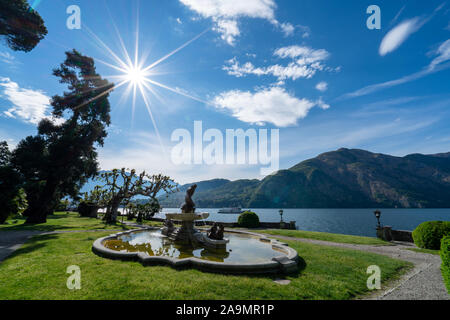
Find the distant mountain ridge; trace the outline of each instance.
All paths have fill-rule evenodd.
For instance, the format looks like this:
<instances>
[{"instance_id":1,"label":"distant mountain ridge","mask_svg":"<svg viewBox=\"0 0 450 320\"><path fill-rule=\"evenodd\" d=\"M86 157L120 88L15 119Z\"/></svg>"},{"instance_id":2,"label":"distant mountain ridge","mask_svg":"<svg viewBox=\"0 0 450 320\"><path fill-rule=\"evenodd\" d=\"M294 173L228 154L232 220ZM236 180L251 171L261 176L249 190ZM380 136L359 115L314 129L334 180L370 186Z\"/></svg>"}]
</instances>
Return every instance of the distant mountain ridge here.
<instances>
[{"instance_id":1,"label":"distant mountain ridge","mask_svg":"<svg viewBox=\"0 0 450 320\"><path fill-rule=\"evenodd\" d=\"M197 207L209 208L218 207L267 208L355 208L389 207L410 208L450 208L450 152L432 155L413 154L402 157L398 157L356 149L340 149L336 151L324 153L312 159L306 160L286 170L281 170L261 180L242 180L232 181L221 179L197 182L198 187L194 197ZM167 196L159 197L162 207L179 207L184 200L185 191L191 184L181 185L180 192Z\"/></svg>"}]
</instances>

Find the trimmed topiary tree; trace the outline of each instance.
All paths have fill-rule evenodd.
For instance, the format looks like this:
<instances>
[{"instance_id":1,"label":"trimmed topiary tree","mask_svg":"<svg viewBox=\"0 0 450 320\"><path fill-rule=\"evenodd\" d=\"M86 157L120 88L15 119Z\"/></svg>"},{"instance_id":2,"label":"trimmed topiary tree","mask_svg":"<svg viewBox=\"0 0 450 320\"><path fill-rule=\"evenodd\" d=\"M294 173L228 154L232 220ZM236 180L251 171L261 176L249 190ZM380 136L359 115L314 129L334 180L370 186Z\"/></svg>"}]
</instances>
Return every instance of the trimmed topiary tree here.
<instances>
[{"instance_id":1,"label":"trimmed topiary tree","mask_svg":"<svg viewBox=\"0 0 450 320\"><path fill-rule=\"evenodd\" d=\"M446 284L447 290L450 295L450 235L448 235L443 238L441 242L440 257L441 255L442 264L441 269L445 284Z\"/></svg>"},{"instance_id":2,"label":"trimmed topiary tree","mask_svg":"<svg viewBox=\"0 0 450 320\"><path fill-rule=\"evenodd\" d=\"M418 247L426 249L439 250L441 243L441 239L445 236L450 235L450 221L429 221L421 224L412 232L414 242Z\"/></svg>"},{"instance_id":3,"label":"trimmed topiary tree","mask_svg":"<svg viewBox=\"0 0 450 320\"><path fill-rule=\"evenodd\" d=\"M246 211L241 214L238 219L238 223L240 227L249 228L258 228L260 224L259 218L257 214L253 212L249 211Z\"/></svg>"}]
</instances>

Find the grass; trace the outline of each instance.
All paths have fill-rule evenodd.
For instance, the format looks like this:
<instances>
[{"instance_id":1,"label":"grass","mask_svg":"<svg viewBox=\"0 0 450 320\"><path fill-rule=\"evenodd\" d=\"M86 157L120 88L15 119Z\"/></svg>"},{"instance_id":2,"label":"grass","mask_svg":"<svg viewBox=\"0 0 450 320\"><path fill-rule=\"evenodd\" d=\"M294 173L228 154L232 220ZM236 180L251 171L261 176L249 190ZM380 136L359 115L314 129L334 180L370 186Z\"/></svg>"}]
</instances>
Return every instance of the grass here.
<instances>
[{"instance_id":1,"label":"grass","mask_svg":"<svg viewBox=\"0 0 450 320\"><path fill-rule=\"evenodd\" d=\"M294 230L278 230L273 229L269 230L260 230L254 231L258 233L298 238L303 238L317 240L328 241L340 243L354 244L369 245L392 245L388 242L377 238L348 235L317 232Z\"/></svg>"},{"instance_id":2,"label":"grass","mask_svg":"<svg viewBox=\"0 0 450 320\"><path fill-rule=\"evenodd\" d=\"M70 212L55 212L54 215L47 217L47 223L34 225L25 225L25 218L12 219L8 220L6 224L0 225L0 231L12 231L33 230L49 232L53 231L76 230L114 230L116 229L121 230L125 230L130 228L120 223L114 225L106 224L101 219L87 218L80 217L78 213Z\"/></svg>"},{"instance_id":3,"label":"grass","mask_svg":"<svg viewBox=\"0 0 450 320\"><path fill-rule=\"evenodd\" d=\"M101 258L91 252L93 240L109 234L109 232L71 233L42 235L34 237L7 259L0 264L0 300L15 299L167 299L227 299L244 300L267 299L352 299L368 292L366 285L367 277L366 270L369 265L378 265L382 271L382 283L396 278L410 267L409 263L380 255L351 250L290 241L289 245L298 251L301 258L301 272L285 277L292 282L285 287L273 282L274 276L237 276L207 273L195 270L177 270L166 266L146 267L137 262L126 262ZM66 283L69 276L66 271L69 265L78 265L81 270L81 290L67 290Z\"/></svg>"},{"instance_id":4,"label":"grass","mask_svg":"<svg viewBox=\"0 0 450 320\"><path fill-rule=\"evenodd\" d=\"M420 248L409 248L405 250L415 251L415 252L431 254L435 255L439 255L439 250L426 249Z\"/></svg>"}]
</instances>

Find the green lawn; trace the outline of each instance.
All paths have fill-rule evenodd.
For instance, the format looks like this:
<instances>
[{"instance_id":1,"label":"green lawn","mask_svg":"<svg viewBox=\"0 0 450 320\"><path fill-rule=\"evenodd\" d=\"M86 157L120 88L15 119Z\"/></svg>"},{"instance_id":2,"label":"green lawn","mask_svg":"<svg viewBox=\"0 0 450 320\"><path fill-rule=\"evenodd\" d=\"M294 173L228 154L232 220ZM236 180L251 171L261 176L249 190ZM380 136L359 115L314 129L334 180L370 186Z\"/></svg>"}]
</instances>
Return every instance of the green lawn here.
<instances>
[{"instance_id":1,"label":"green lawn","mask_svg":"<svg viewBox=\"0 0 450 320\"><path fill-rule=\"evenodd\" d=\"M23 218L8 220L6 224L0 225L0 231L9 231L32 230L44 231L48 232L53 231L76 230L100 230L105 229L109 230L118 229L128 229L130 228L118 222L116 225L106 225L101 219L85 218L80 217L78 213L70 212L57 212L53 215L47 217L47 223L35 225L25 225L25 219Z\"/></svg>"},{"instance_id":2,"label":"green lawn","mask_svg":"<svg viewBox=\"0 0 450 320\"><path fill-rule=\"evenodd\" d=\"M259 230L255 231L255 232L273 235L277 235L298 238L302 238L318 240L335 242L340 243L355 244L370 245L391 245L390 243L383 240L377 238L347 235L326 233L295 230L278 230L272 229L270 230Z\"/></svg>"},{"instance_id":3,"label":"green lawn","mask_svg":"<svg viewBox=\"0 0 450 320\"><path fill-rule=\"evenodd\" d=\"M109 234L111 232L96 232L94 233L72 233L41 235L33 238L0 265L0 300L13 299L239 299L351 299L367 292L366 282L367 278L366 270L369 265L377 265L381 268L383 283L398 276L410 267L409 263L375 254L345 249L302 243L296 241L288 242L290 246L296 249L301 257L302 270L297 274L285 277L293 282L285 287L273 282L274 278L270 276L235 276L205 273L197 270L176 270L170 267L145 267L137 262L126 262L101 258L92 253L91 248L93 241L98 238ZM69 265L78 265L81 269L82 290L72 291L66 288L67 277L66 270Z\"/></svg>"}]
</instances>

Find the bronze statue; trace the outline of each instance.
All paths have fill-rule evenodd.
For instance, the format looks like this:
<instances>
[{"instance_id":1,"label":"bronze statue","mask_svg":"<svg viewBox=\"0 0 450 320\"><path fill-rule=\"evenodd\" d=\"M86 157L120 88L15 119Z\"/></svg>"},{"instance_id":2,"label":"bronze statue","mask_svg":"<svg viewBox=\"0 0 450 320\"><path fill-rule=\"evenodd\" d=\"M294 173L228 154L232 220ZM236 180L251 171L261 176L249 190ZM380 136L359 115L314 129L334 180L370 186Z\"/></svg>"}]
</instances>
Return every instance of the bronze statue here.
<instances>
[{"instance_id":1,"label":"bronze statue","mask_svg":"<svg viewBox=\"0 0 450 320\"><path fill-rule=\"evenodd\" d=\"M171 232L175 229L174 222L173 224L172 220L165 220L164 225L169 231L170 232Z\"/></svg>"},{"instance_id":2,"label":"bronze statue","mask_svg":"<svg viewBox=\"0 0 450 320\"><path fill-rule=\"evenodd\" d=\"M207 234L208 238L215 240L223 240L224 236L224 228L223 224L215 223L214 224Z\"/></svg>"},{"instance_id":3,"label":"bronze statue","mask_svg":"<svg viewBox=\"0 0 450 320\"><path fill-rule=\"evenodd\" d=\"M195 204L192 199L193 194L194 194L197 187L197 185L195 184L193 185L187 189L185 197L185 203L181 206L182 213L195 213Z\"/></svg>"}]
</instances>

